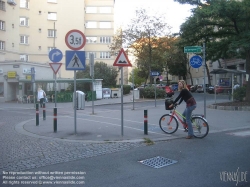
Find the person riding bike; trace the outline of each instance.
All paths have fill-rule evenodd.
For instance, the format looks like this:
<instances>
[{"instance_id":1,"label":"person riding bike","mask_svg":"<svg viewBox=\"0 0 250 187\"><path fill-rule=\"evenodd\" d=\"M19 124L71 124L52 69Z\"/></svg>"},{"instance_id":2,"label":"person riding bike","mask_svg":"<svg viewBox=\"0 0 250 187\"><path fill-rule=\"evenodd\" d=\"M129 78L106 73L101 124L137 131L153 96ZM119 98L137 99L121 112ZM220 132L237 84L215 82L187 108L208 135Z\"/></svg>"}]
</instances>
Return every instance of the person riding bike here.
<instances>
[{"instance_id":1,"label":"person riding bike","mask_svg":"<svg viewBox=\"0 0 250 187\"><path fill-rule=\"evenodd\" d=\"M180 91L179 95L169 107L172 108L174 104L178 102L179 98L180 99L179 104L181 104L183 100L186 102L186 109L184 110L183 115L186 119L182 119L187 123L188 127L188 137L187 135L186 139L190 139L193 138L193 130L191 120L191 116L192 112L196 107L196 102L194 98L190 92L189 91L187 87L187 85L185 81L183 80L179 80L178 85L178 91Z\"/></svg>"}]
</instances>

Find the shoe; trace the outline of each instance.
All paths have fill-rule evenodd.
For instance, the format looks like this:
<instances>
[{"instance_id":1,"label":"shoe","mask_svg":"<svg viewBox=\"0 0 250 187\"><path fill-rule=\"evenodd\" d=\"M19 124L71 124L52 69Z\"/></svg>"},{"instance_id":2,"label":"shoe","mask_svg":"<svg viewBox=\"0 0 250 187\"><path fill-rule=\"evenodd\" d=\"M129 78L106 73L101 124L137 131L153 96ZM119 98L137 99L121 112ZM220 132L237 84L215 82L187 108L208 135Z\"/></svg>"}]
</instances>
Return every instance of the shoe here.
<instances>
[{"instance_id":1,"label":"shoe","mask_svg":"<svg viewBox=\"0 0 250 187\"><path fill-rule=\"evenodd\" d=\"M192 139L194 137L189 135L185 138L188 139Z\"/></svg>"}]
</instances>

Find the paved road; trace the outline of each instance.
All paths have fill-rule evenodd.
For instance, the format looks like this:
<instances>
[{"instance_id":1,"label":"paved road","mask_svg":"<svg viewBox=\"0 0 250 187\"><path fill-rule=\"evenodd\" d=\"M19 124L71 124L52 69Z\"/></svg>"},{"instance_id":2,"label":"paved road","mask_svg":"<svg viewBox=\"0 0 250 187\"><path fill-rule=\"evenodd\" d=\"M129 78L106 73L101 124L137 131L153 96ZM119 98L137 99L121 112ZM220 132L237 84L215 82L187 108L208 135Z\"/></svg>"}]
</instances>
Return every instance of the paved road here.
<instances>
[{"instance_id":1,"label":"paved road","mask_svg":"<svg viewBox=\"0 0 250 187\"><path fill-rule=\"evenodd\" d=\"M164 136L164 142L158 142L152 146L147 146L141 141L112 141L108 143L100 143L81 141L67 141L67 139L55 139L47 134L44 138L37 136L28 136L21 133L16 130L17 125L25 121L34 120L34 107L29 104L4 103L0 105L0 135L0 174L4 171L60 171L81 171L86 172L86 186L112 186L112 184L120 184L117 186L152 186L153 183L160 187L163 182L159 177L164 178L165 174L170 176L166 182L170 181L173 186L181 183L176 182L184 178L188 186L195 186L194 177L188 181L181 168L188 173L188 163L195 163L195 167L190 170L199 174L199 180L198 184L203 181L211 185L210 181L217 182L215 186L223 186L236 185L228 182L219 183L216 178L219 171L235 171L239 166L242 171L249 170L250 166L246 156L249 152L249 121L250 123L249 112L239 111L223 111L211 109L207 109L207 117L212 128L208 137L202 140L191 140L192 144L186 144L191 141L183 139L186 134L179 130L175 135L168 137L159 130L158 123L159 117L166 112L161 100L155 108L154 102L137 102L135 110L131 110L132 103L124 104L124 110L125 127L129 127L132 121L136 124L141 124L140 129L142 133L143 116L139 116L146 107L149 111L149 125L150 129L149 138L154 140L153 132L157 133L157 136ZM108 117L112 120L112 124L117 124L118 132L116 135L120 136L120 122L115 119L120 117L119 105L102 105L119 102L119 99L111 99L94 102L101 105L95 107L96 115L90 115L92 110L91 106L91 102L86 103L86 109L78 112L78 116L98 118L100 124ZM145 166L142 167L137 161L153 157L156 156L161 156L172 159L177 160L178 164L159 169L150 169ZM57 104L62 112L61 116L72 116L72 104ZM206 179L200 176L200 170L207 173L206 170L211 163L211 173ZM199 105L196 111L203 111L202 98L201 94L196 96ZM166 168L173 167L177 167L175 172L170 175ZM202 154L193 156L193 147ZM125 102L131 102L131 95L124 98ZM53 110L53 103L47 106L49 112ZM229 134L239 130L239 135L236 136ZM222 158L228 158L224 155L230 155L230 159L226 160ZM163 169L164 176L159 175ZM183 156L179 151L187 153ZM184 109L184 106L180 106L179 110ZM208 103L213 101L213 99L208 99ZM140 138L146 137L141 133ZM219 162L223 163L219 169ZM2 184L0 180L0 186L7 186ZM227 99L222 97L222 101ZM138 139L138 137L133 137L133 139ZM213 172L217 172L216 177ZM148 171L150 175L145 175ZM213 148L217 148L215 152ZM213 161L217 158L217 162ZM151 170L154 174L150 174ZM173 174L177 174L176 178Z\"/></svg>"}]
</instances>

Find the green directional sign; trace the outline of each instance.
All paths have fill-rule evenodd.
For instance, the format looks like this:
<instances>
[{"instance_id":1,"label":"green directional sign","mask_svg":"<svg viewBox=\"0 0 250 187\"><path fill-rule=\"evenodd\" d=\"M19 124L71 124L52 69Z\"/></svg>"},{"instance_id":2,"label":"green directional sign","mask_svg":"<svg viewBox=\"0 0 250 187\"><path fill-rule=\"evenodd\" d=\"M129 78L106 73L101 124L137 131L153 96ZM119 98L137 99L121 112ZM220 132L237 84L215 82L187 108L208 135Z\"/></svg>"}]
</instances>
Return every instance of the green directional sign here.
<instances>
[{"instance_id":1,"label":"green directional sign","mask_svg":"<svg viewBox=\"0 0 250 187\"><path fill-rule=\"evenodd\" d=\"M201 46L188 46L184 47L184 53L197 53L201 52Z\"/></svg>"}]
</instances>

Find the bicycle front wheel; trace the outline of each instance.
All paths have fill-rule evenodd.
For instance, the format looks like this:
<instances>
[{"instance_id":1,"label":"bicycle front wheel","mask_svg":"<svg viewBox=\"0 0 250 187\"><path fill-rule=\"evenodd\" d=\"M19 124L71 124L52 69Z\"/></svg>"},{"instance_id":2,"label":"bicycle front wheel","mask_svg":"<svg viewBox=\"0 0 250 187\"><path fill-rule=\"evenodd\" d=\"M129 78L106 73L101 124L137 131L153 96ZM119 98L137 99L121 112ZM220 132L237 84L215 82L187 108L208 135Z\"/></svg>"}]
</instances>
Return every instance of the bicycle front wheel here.
<instances>
[{"instance_id":1,"label":"bicycle front wheel","mask_svg":"<svg viewBox=\"0 0 250 187\"><path fill-rule=\"evenodd\" d=\"M178 127L178 123L177 119L173 116L169 114L166 114L162 116L159 121L159 125L162 131L163 131L168 134L171 134L177 131Z\"/></svg>"},{"instance_id":2,"label":"bicycle front wheel","mask_svg":"<svg viewBox=\"0 0 250 187\"><path fill-rule=\"evenodd\" d=\"M199 138L204 138L206 135L207 137L207 135L209 131L209 126L207 122L201 117L197 116L194 117L193 116L191 120L193 129L194 137Z\"/></svg>"}]
</instances>

